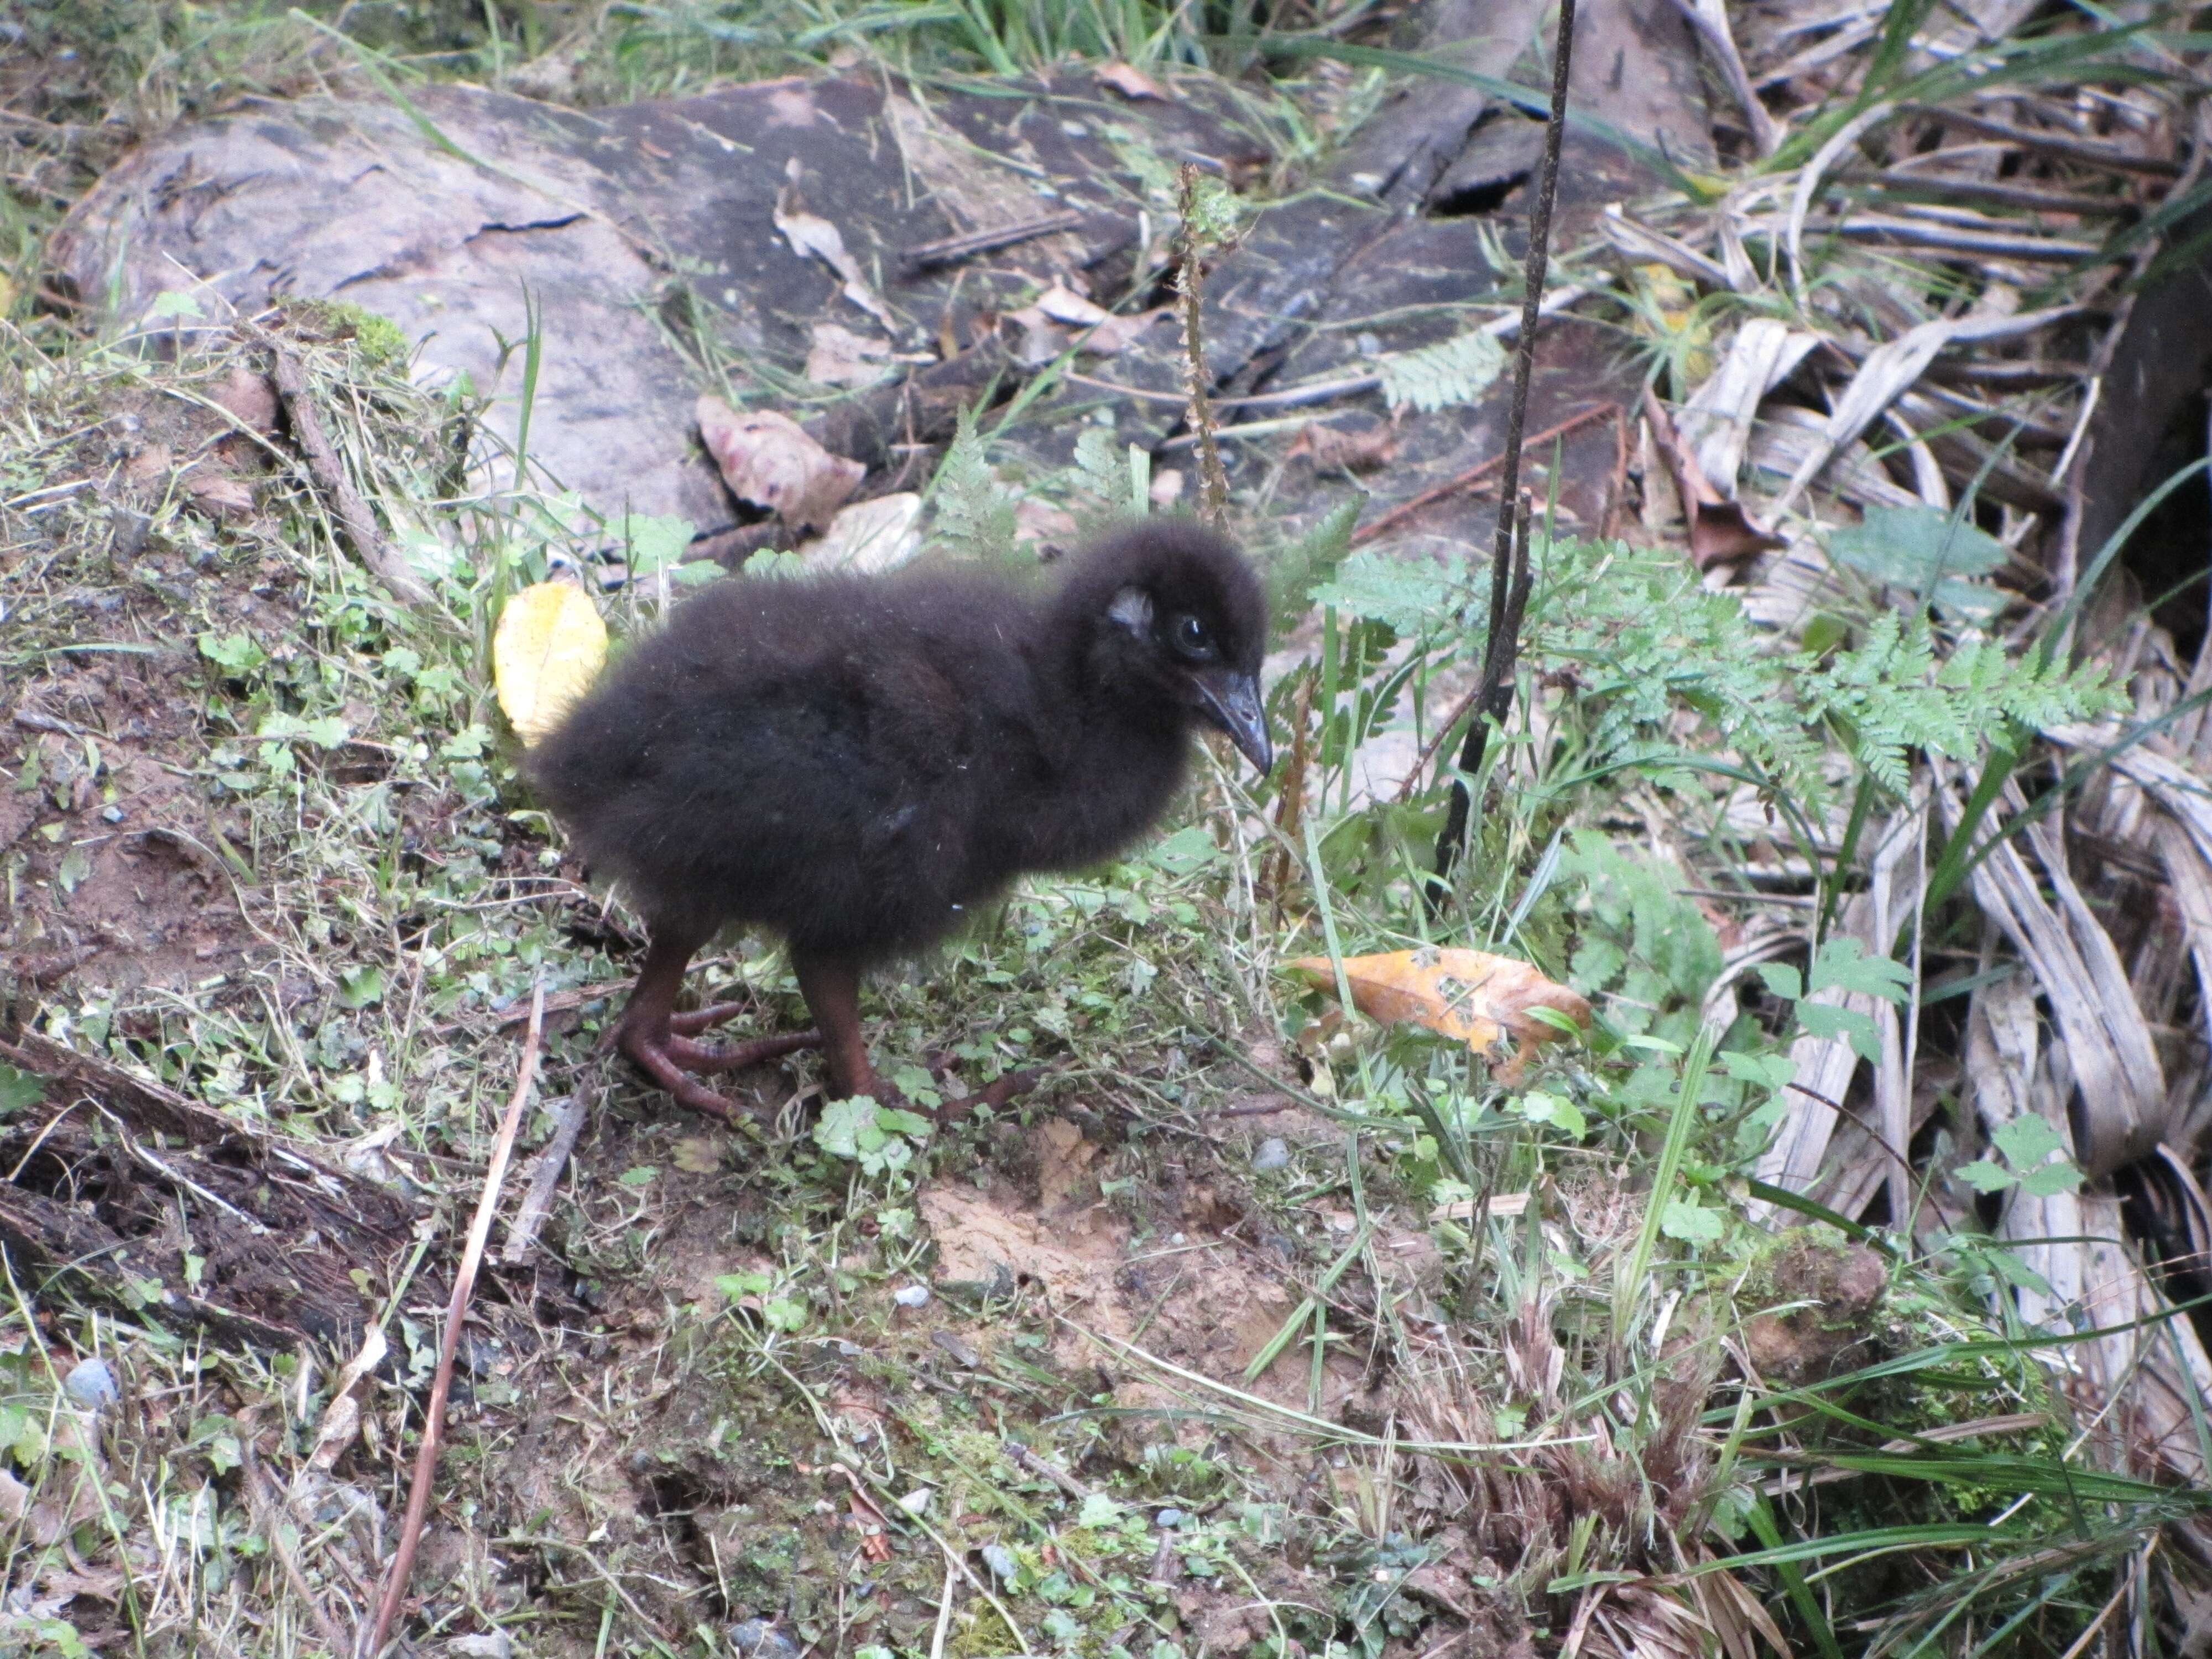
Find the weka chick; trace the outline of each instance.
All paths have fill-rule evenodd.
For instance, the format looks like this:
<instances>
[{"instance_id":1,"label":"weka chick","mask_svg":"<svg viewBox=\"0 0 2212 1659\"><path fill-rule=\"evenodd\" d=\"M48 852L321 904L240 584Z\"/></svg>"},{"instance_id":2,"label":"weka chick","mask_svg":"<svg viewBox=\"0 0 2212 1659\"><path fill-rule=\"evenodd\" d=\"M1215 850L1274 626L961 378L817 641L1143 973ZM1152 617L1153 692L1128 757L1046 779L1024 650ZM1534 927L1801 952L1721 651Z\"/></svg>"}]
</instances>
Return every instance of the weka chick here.
<instances>
[{"instance_id":1,"label":"weka chick","mask_svg":"<svg viewBox=\"0 0 2212 1659\"><path fill-rule=\"evenodd\" d=\"M732 1070L820 1044L834 1096L884 1095L859 1027L858 985L866 966L937 942L1023 872L1075 869L1115 854L1155 823L1183 780L1192 727L1218 726L1264 774L1273 754L1257 681L1267 625L1263 591L1250 568L1223 539L1195 526L1168 521L1121 530L1076 556L1055 591L1035 596L983 571L934 567L890 574L720 581L691 598L605 677L528 757L528 777L597 872L613 877L648 924L650 949L617 1034L622 1051L685 1105L728 1117L733 1105L690 1075ZM817 1031L719 1048L691 1040L737 1007L673 1013L688 961L722 927L757 923L782 934Z\"/></svg>"}]
</instances>

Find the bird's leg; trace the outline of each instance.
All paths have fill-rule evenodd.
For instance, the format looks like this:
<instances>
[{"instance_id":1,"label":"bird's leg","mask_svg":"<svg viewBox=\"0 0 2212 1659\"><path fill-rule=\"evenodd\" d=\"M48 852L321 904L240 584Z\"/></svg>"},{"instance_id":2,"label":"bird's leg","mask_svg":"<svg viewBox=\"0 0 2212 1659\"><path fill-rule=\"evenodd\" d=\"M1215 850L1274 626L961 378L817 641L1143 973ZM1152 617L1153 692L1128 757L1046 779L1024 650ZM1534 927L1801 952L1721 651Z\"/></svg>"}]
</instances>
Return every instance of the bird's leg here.
<instances>
[{"instance_id":1,"label":"bird's leg","mask_svg":"<svg viewBox=\"0 0 2212 1659\"><path fill-rule=\"evenodd\" d=\"M899 1097L879 1079L870 1060L860 1025L858 1001L860 972L859 963L850 958L818 956L794 950L792 964L805 1000L816 1022L825 1055L828 1092L835 1099L866 1095L884 1104L902 1104Z\"/></svg>"},{"instance_id":2,"label":"bird's leg","mask_svg":"<svg viewBox=\"0 0 2212 1659\"><path fill-rule=\"evenodd\" d=\"M617 1032L617 1046L649 1079L690 1109L732 1121L741 1115L742 1108L698 1082L688 1073L734 1070L775 1058L820 1041L817 1033L774 1037L725 1049L697 1043L673 1033L674 1006L681 989L684 972L699 941L656 933Z\"/></svg>"}]
</instances>

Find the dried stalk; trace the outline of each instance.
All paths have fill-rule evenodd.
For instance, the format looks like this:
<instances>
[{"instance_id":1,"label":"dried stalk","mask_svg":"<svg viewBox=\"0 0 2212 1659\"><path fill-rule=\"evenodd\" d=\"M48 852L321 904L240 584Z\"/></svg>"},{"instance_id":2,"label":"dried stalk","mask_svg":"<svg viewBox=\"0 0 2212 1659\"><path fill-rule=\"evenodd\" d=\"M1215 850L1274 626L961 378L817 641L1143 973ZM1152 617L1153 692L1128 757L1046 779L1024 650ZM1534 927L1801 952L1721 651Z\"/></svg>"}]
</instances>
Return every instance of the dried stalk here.
<instances>
[{"instance_id":1,"label":"dried stalk","mask_svg":"<svg viewBox=\"0 0 2212 1659\"><path fill-rule=\"evenodd\" d=\"M539 1060L544 999L542 976L535 988L519 1073L491 1152L478 1204L456 1273L404 1516L383 1595L363 1659L371 1659L382 1651L391 1626L404 1598L429 1501L459 1341L499 1200L502 1182Z\"/></svg>"},{"instance_id":2,"label":"dried stalk","mask_svg":"<svg viewBox=\"0 0 2212 1659\"><path fill-rule=\"evenodd\" d=\"M1228 489L1226 477L1215 440L1215 421L1209 405L1201 329L1202 255L1195 228L1199 168L1186 162L1180 170L1181 254L1176 283L1184 333L1184 370L1190 422L1199 449L1201 517L1217 532L1225 526Z\"/></svg>"},{"instance_id":3,"label":"dried stalk","mask_svg":"<svg viewBox=\"0 0 2212 1659\"><path fill-rule=\"evenodd\" d=\"M1519 472L1538 322L1543 295L1569 86L1575 18L1575 0L1560 0L1552 100L1539 193L1532 216L1524 271L1523 311L1504 445L1500 462L1499 509L1493 556L1489 629L1475 708L1461 753L1445 827L1437 841L1434 875L1427 896L1432 911L1441 905L1470 829L1473 799L1469 781L1480 770L1491 724L1503 725L1511 708L1521 626L1532 583L1528 560L1528 509L1520 489Z\"/></svg>"}]
</instances>

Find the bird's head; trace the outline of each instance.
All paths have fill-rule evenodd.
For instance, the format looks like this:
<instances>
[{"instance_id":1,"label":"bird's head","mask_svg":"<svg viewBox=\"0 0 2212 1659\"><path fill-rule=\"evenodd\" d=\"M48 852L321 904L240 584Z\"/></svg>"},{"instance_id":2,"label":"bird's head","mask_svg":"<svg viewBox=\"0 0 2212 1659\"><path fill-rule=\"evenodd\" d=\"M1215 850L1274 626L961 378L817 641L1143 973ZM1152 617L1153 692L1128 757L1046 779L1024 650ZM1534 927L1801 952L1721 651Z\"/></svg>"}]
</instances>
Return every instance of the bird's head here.
<instances>
[{"instance_id":1,"label":"bird's head","mask_svg":"<svg viewBox=\"0 0 2212 1659\"><path fill-rule=\"evenodd\" d=\"M1200 720L1223 731L1264 775L1272 767L1273 750L1258 678L1267 641L1268 611L1262 586L1253 569L1226 540L1194 523L1164 520L1134 525L1108 536L1084 554L1062 600L1088 613L1092 670L1120 695L1164 701L1184 718Z\"/></svg>"}]
</instances>

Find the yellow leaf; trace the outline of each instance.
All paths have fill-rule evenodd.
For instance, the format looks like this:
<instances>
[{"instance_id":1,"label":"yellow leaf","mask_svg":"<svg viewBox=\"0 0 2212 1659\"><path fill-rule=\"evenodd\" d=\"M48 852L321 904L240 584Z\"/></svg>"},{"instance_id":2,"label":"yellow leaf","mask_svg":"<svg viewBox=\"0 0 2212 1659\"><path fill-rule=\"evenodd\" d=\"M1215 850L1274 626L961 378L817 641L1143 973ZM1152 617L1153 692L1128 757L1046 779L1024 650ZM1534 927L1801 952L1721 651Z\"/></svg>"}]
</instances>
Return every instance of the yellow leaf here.
<instances>
[{"instance_id":1,"label":"yellow leaf","mask_svg":"<svg viewBox=\"0 0 2212 1659\"><path fill-rule=\"evenodd\" d=\"M509 599L499 619L493 649L495 688L501 706L526 744L540 741L556 726L570 704L589 687L604 662L607 640L605 627L588 596L568 582L548 581L526 588Z\"/></svg>"},{"instance_id":2,"label":"yellow leaf","mask_svg":"<svg viewBox=\"0 0 2212 1659\"><path fill-rule=\"evenodd\" d=\"M1589 1004L1572 990L1547 979L1527 963L1469 949L1425 949L1345 958L1343 965L1356 1008L1380 1024L1416 1023L1486 1054L1509 1035L1516 1042L1513 1053L1498 1072L1501 1081L1516 1082L1538 1044L1564 1034L1533 1012L1548 1008L1586 1028L1590 1019ZM1328 957L1306 957L1287 964L1327 991L1336 990L1335 971Z\"/></svg>"}]
</instances>

